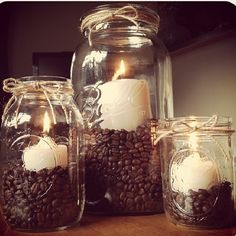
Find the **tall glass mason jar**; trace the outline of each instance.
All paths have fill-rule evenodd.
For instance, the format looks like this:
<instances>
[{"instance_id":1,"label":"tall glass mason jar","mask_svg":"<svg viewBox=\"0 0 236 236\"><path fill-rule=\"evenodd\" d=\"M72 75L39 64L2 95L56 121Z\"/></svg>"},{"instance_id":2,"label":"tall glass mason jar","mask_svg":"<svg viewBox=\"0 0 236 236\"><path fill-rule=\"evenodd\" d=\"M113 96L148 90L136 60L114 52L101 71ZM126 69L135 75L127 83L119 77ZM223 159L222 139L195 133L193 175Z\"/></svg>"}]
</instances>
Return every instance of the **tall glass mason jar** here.
<instances>
[{"instance_id":1,"label":"tall glass mason jar","mask_svg":"<svg viewBox=\"0 0 236 236\"><path fill-rule=\"evenodd\" d=\"M84 178L84 165L82 156L80 154L83 143L83 136L82 117L73 99L73 91L71 81L63 77L45 76L32 76L15 79L5 79L3 89L7 92L12 93L12 97L7 104L2 118L1 133L0 178L0 201L1 212L7 224L13 229L25 231L43 231L60 230L68 227L78 222L82 215L85 201Z\"/></svg>"},{"instance_id":2,"label":"tall glass mason jar","mask_svg":"<svg viewBox=\"0 0 236 236\"><path fill-rule=\"evenodd\" d=\"M196 228L217 228L230 226L233 218L233 172L231 144L231 136L234 131L231 127L231 119L224 117L211 116L213 117L190 117L171 119L160 122L163 137L160 142L162 170L163 192L164 208L169 220L175 224Z\"/></svg>"},{"instance_id":3,"label":"tall glass mason jar","mask_svg":"<svg viewBox=\"0 0 236 236\"><path fill-rule=\"evenodd\" d=\"M72 83L77 93L76 101L84 119L86 127L86 142L87 150L85 155L86 175L86 206L88 211L113 214L133 214L163 212L160 161L157 147L153 142L158 125L157 119L167 117L172 117L173 113L172 94L172 79L170 58L166 49L163 44L157 37L159 25L159 16L152 10L140 5L111 4L98 7L87 14L82 18L81 30L87 38L81 46L75 51L72 62L71 71Z\"/></svg>"}]
</instances>

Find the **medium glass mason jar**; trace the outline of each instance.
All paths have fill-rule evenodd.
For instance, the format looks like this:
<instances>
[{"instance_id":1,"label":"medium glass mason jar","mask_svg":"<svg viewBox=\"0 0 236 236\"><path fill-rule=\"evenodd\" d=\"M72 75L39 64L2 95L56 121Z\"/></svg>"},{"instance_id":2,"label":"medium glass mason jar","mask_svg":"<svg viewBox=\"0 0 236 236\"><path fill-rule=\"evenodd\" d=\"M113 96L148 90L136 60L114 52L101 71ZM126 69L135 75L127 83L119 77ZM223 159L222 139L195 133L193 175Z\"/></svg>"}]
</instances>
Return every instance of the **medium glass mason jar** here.
<instances>
[{"instance_id":1,"label":"medium glass mason jar","mask_svg":"<svg viewBox=\"0 0 236 236\"><path fill-rule=\"evenodd\" d=\"M88 211L113 214L132 214L162 212L162 194L159 149L154 145L155 133L158 128L157 119L173 116L171 64L170 58L166 49L163 44L157 37L157 33L159 26L159 17L155 12L143 6L132 4L128 5L120 4L102 5L93 10L82 18L81 30L88 39L75 51L72 62L71 73L73 85L77 93L76 101L84 119L86 127L86 142L87 150L85 155L86 171L86 195Z\"/></svg>"},{"instance_id":2,"label":"medium glass mason jar","mask_svg":"<svg viewBox=\"0 0 236 236\"><path fill-rule=\"evenodd\" d=\"M80 153L83 142L83 138L82 117L73 99L73 91L71 81L65 78L49 76L33 76L16 79L5 79L3 90L12 93L12 97L7 104L2 119L1 134L0 177L0 198L1 213L9 226L17 230L30 231L37 231L60 230L77 223L81 218L83 211L85 198L84 181L84 166L83 159Z\"/></svg>"},{"instance_id":3,"label":"medium glass mason jar","mask_svg":"<svg viewBox=\"0 0 236 236\"><path fill-rule=\"evenodd\" d=\"M231 134L234 132L231 127L231 123L230 118L213 116L211 118L207 117L191 117L171 119L161 122L162 133L163 137L160 142L162 170L163 192L164 208L169 220L175 224L196 228L217 228L230 226L233 218L233 172L231 146Z\"/></svg>"}]
</instances>

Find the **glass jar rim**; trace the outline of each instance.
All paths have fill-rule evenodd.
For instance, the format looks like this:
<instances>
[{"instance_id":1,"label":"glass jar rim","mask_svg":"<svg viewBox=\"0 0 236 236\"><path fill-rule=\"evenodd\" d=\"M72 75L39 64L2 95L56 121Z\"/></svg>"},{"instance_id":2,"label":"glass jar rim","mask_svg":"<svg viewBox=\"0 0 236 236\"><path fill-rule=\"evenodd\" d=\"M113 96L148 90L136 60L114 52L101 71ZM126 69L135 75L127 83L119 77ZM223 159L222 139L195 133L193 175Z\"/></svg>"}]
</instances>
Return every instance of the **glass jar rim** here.
<instances>
[{"instance_id":1,"label":"glass jar rim","mask_svg":"<svg viewBox=\"0 0 236 236\"><path fill-rule=\"evenodd\" d=\"M231 127L232 125L232 118L228 116L220 116L215 115L211 116L196 116L176 117L163 119L159 121L159 128L163 130L168 130L173 131L172 134L180 135L183 134L195 132L201 133L202 132L210 132L215 133L213 132L222 133L233 133L236 131Z\"/></svg>"},{"instance_id":2,"label":"glass jar rim","mask_svg":"<svg viewBox=\"0 0 236 236\"><path fill-rule=\"evenodd\" d=\"M148 26L157 34L159 28L159 24L160 20L159 15L153 10L143 5L139 4L129 3L130 4L124 3L110 3L108 4L104 4L96 7L91 10L87 11L80 19L81 23L81 32L85 34L89 30L91 30L96 24L96 29L99 24L103 24L98 30L105 30L106 24L111 22L125 20L129 21L128 17L130 17L136 12L135 17L130 21L135 27L129 27L129 31L133 28L137 31L137 24L136 26L131 22L135 21L140 24L144 24ZM121 12L117 18L115 17L117 10L118 12L122 9L126 9L126 12L122 13L127 17L120 17ZM102 21L99 21L99 17L102 17ZM104 14L108 16L104 18ZM132 8L135 10L132 12ZM97 14L101 12L101 15ZM93 18L97 18L94 21ZM139 28L145 28L143 26Z\"/></svg>"},{"instance_id":3,"label":"glass jar rim","mask_svg":"<svg viewBox=\"0 0 236 236\"><path fill-rule=\"evenodd\" d=\"M159 17L157 13L155 11L148 7L141 4L133 3L128 3L130 4L118 2L114 2L114 3L103 4L96 7L84 13L81 17L81 21L86 17L89 15L98 11L109 9L109 8L112 9L116 10L122 7L127 6L132 6L139 10L144 10L153 15L157 15L155 16Z\"/></svg>"},{"instance_id":4,"label":"glass jar rim","mask_svg":"<svg viewBox=\"0 0 236 236\"><path fill-rule=\"evenodd\" d=\"M232 118L228 116L218 116L212 115L214 116L184 116L168 118L160 120L160 122L167 122L171 123L180 121L189 122L195 122L200 123L198 124L204 123L208 121L215 116L217 120L216 125L219 126L232 125ZM206 125L209 126L213 123L210 122Z\"/></svg>"},{"instance_id":5,"label":"glass jar rim","mask_svg":"<svg viewBox=\"0 0 236 236\"><path fill-rule=\"evenodd\" d=\"M28 75L30 76L25 76L17 78L17 80L24 82L29 82L38 80L39 81L53 81L64 82L68 82L71 80L67 78L62 76L48 75Z\"/></svg>"}]
</instances>

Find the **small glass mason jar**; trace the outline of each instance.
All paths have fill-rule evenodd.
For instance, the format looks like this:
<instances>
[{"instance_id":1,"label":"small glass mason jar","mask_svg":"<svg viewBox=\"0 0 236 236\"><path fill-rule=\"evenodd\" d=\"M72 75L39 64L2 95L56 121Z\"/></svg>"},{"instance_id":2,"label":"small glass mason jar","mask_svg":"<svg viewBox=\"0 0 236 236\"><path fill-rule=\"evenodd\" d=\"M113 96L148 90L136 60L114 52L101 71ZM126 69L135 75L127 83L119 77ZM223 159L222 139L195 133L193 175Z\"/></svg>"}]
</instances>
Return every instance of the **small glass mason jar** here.
<instances>
[{"instance_id":1,"label":"small glass mason jar","mask_svg":"<svg viewBox=\"0 0 236 236\"><path fill-rule=\"evenodd\" d=\"M171 64L169 55L164 45L157 37L157 33L159 26L159 17L155 12L143 6L134 4L111 4L101 6L93 10L82 18L81 30L88 39L75 51L72 62L71 71L72 82L77 93L76 101L84 119L86 130L87 151L85 151L86 178L86 202L88 211L113 214L136 214L162 212L162 193L159 151L153 141L158 127L157 119L173 116Z\"/></svg>"},{"instance_id":2,"label":"small glass mason jar","mask_svg":"<svg viewBox=\"0 0 236 236\"><path fill-rule=\"evenodd\" d=\"M175 224L196 228L217 228L231 226L233 215L233 172L231 146L231 135L234 131L231 127L231 119L224 117L211 116L211 118L207 117L191 117L168 119L160 123L162 134L162 138L160 142L162 171L163 191L164 208L169 220Z\"/></svg>"},{"instance_id":3,"label":"small glass mason jar","mask_svg":"<svg viewBox=\"0 0 236 236\"><path fill-rule=\"evenodd\" d=\"M85 201L84 178L84 165L82 156L80 154L83 143L83 138L82 117L73 99L73 91L71 81L63 77L49 76L30 76L17 79L5 79L3 90L13 94L6 107L2 118L1 133L0 184L0 201L1 213L9 226L14 229L24 231L47 231L64 229L78 222L82 216Z\"/></svg>"}]
</instances>

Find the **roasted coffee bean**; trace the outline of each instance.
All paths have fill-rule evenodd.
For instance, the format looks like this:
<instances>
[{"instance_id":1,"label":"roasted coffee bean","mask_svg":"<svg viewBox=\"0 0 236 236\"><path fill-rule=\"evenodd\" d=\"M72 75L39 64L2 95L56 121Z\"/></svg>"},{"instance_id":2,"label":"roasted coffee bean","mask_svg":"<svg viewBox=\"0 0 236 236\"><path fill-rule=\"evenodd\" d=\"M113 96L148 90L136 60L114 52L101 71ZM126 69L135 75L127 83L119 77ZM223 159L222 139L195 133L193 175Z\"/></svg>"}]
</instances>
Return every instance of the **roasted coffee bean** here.
<instances>
[{"instance_id":1,"label":"roasted coffee bean","mask_svg":"<svg viewBox=\"0 0 236 236\"><path fill-rule=\"evenodd\" d=\"M61 202L59 199L56 199L52 201L52 206L55 208L59 206L60 206Z\"/></svg>"},{"instance_id":2,"label":"roasted coffee bean","mask_svg":"<svg viewBox=\"0 0 236 236\"><path fill-rule=\"evenodd\" d=\"M160 162L154 163L152 159L159 159L156 151L156 147L152 145L151 122L147 121L146 123L137 127L136 131L100 129L96 128L85 130L87 141L85 156L86 172L86 192L94 192L95 186L101 186L98 179L92 185L87 183L92 179L92 175L102 176L104 179L104 186L102 186L101 190L96 190L102 193L97 195L105 197L106 193L111 196L111 201L108 208L107 206L99 206L99 209L105 209L112 212L114 211L127 213L156 212L162 211L162 195L160 166ZM96 137L93 143L89 142L94 135ZM93 202L93 200L87 195L88 202ZM151 202L151 204L145 204L145 200ZM92 210L91 206L88 203L87 207ZM102 192L105 186L106 191ZM152 125L155 124L152 120Z\"/></svg>"},{"instance_id":3,"label":"roasted coffee bean","mask_svg":"<svg viewBox=\"0 0 236 236\"><path fill-rule=\"evenodd\" d=\"M133 206L134 202L135 201L131 198L128 198L126 202L126 206L129 208L131 208Z\"/></svg>"},{"instance_id":4,"label":"roasted coffee bean","mask_svg":"<svg viewBox=\"0 0 236 236\"><path fill-rule=\"evenodd\" d=\"M118 147L120 143L118 143L120 142L116 140L112 140L111 145L111 146L116 147Z\"/></svg>"},{"instance_id":5,"label":"roasted coffee bean","mask_svg":"<svg viewBox=\"0 0 236 236\"><path fill-rule=\"evenodd\" d=\"M12 196L12 192L10 190L6 190L4 194L5 199L6 201L10 200Z\"/></svg>"},{"instance_id":6,"label":"roasted coffee bean","mask_svg":"<svg viewBox=\"0 0 236 236\"><path fill-rule=\"evenodd\" d=\"M12 173L12 177L3 179L3 186L10 186L5 189L4 188L2 197L3 199L2 212L5 219L13 228L30 229L36 230L64 226L75 221L79 210L77 207L77 186L75 183L72 187L69 177L68 168L64 169L60 167L55 168L50 170L44 169L38 172L25 170L17 161L12 161L3 173ZM75 213L65 216L61 213L67 210ZM61 191L55 192L54 186ZM54 222L50 221L53 217ZM67 201L62 201L61 199L65 200Z\"/></svg>"},{"instance_id":7,"label":"roasted coffee bean","mask_svg":"<svg viewBox=\"0 0 236 236\"><path fill-rule=\"evenodd\" d=\"M128 140L125 144L126 147L130 149L133 149L134 147L133 143L129 141Z\"/></svg>"},{"instance_id":8,"label":"roasted coffee bean","mask_svg":"<svg viewBox=\"0 0 236 236\"><path fill-rule=\"evenodd\" d=\"M31 193L36 195L38 193L39 189L39 184L36 182L35 184L34 182L30 189Z\"/></svg>"},{"instance_id":9,"label":"roasted coffee bean","mask_svg":"<svg viewBox=\"0 0 236 236\"><path fill-rule=\"evenodd\" d=\"M139 148L143 146L143 143L142 142L138 142L136 143L135 144L135 148Z\"/></svg>"},{"instance_id":10,"label":"roasted coffee bean","mask_svg":"<svg viewBox=\"0 0 236 236\"><path fill-rule=\"evenodd\" d=\"M117 156L111 156L108 158L110 162L117 162L118 160Z\"/></svg>"},{"instance_id":11,"label":"roasted coffee bean","mask_svg":"<svg viewBox=\"0 0 236 236\"><path fill-rule=\"evenodd\" d=\"M45 192L48 188L48 186L46 182L41 182L40 184L40 188L42 192Z\"/></svg>"},{"instance_id":12,"label":"roasted coffee bean","mask_svg":"<svg viewBox=\"0 0 236 236\"><path fill-rule=\"evenodd\" d=\"M135 159L132 161L132 165L140 165L141 163L141 161L139 160Z\"/></svg>"},{"instance_id":13,"label":"roasted coffee bean","mask_svg":"<svg viewBox=\"0 0 236 236\"><path fill-rule=\"evenodd\" d=\"M190 225L204 227L222 227L230 224L230 218L232 214L233 205L233 201L231 196L232 190L231 184L228 182L224 182L214 186L208 190L204 189L200 189L197 191L189 190L187 194L172 191L172 192L167 191L165 201L166 211L179 223L186 225ZM216 193L217 189L219 191ZM214 191L211 190L214 189Z\"/></svg>"},{"instance_id":14,"label":"roasted coffee bean","mask_svg":"<svg viewBox=\"0 0 236 236\"><path fill-rule=\"evenodd\" d=\"M44 223L45 218L43 213L42 212L38 212L40 213L37 213L37 220L40 224Z\"/></svg>"},{"instance_id":15,"label":"roasted coffee bean","mask_svg":"<svg viewBox=\"0 0 236 236\"><path fill-rule=\"evenodd\" d=\"M137 203L141 203L143 201L142 198L143 197L137 196L136 196L134 200L136 204Z\"/></svg>"}]
</instances>

